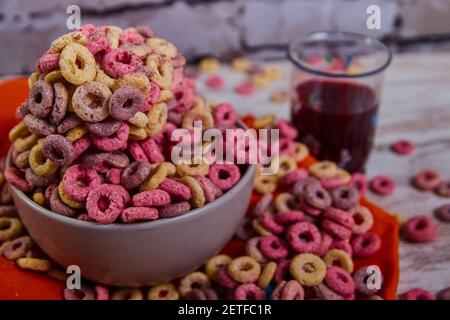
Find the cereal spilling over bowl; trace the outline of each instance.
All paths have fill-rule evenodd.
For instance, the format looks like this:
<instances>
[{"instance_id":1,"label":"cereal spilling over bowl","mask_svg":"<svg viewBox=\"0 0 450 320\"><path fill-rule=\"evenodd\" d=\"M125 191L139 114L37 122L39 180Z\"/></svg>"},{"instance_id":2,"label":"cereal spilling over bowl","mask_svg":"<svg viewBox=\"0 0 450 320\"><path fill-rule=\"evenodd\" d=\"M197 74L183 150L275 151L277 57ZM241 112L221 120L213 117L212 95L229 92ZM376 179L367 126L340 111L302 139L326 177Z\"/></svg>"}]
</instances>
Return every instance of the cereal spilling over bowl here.
<instances>
[{"instance_id":1,"label":"cereal spilling over bowl","mask_svg":"<svg viewBox=\"0 0 450 320\"><path fill-rule=\"evenodd\" d=\"M150 29L145 27L122 29L112 26L85 25L76 31L68 33L53 41L48 50L36 63L36 71L29 77L30 93L28 99L21 104L16 113L21 122L10 131L9 138L13 142L11 151L13 166L6 170L5 178L13 186L29 195L34 201L58 214L79 219L105 224L120 222L126 223L175 217L213 201L235 185L239 180L243 169L234 164L207 163L202 159L193 165L172 161L171 154L176 144L185 140L171 141L174 130L181 129L191 138L195 121L201 121L203 129L218 127L222 129L234 128L238 117L230 104L211 105L196 94L194 81L184 76L185 59L170 42L156 37Z\"/></svg>"}]
</instances>

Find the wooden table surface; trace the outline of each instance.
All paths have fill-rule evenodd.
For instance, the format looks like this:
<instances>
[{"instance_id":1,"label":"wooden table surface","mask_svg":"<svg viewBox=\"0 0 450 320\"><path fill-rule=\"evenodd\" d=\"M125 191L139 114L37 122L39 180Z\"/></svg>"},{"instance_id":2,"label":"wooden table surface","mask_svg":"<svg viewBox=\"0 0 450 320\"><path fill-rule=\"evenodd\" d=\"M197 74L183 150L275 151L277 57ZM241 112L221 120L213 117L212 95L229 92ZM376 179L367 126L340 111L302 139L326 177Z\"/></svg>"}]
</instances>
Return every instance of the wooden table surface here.
<instances>
[{"instance_id":1,"label":"wooden table surface","mask_svg":"<svg viewBox=\"0 0 450 320\"><path fill-rule=\"evenodd\" d=\"M433 210L444 203L450 203L450 199L441 198L429 192L420 192L412 188L409 182L411 176L423 169L433 169L441 172L446 179L450 180L450 53L433 54L418 53L414 54L397 55L387 71L374 150L369 161L367 175L371 177L381 174L391 176L398 183L394 195L382 197L370 193L368 197L390 212L397 213L403 219L419 214L433 215ZM431 244L410 244L402 241L400 245L400 265L401 269L399 294L416 286L436 292L450 286L450 223L439 222L439 239ZM226 88L215 92L206 88L204 84L205 76L201 76L198 81L198 90L208 98L217 102L226 101L234 104L241 114L250 113L261 115L274 112L281 117L289 118L289 106L285 104L274 104L269 101L270 94L274 91L288 87L290 65L287 61L274 63L283 70L284 76L282 80L250 97L237 96L233 91L234 86L245 79L243 75L234 72L225 67L219 73L225 78ZM416 145L416 151L411 156L397 156L390 151L390 143L401 138L411 139Z\"/></svg>"}]
</instances>

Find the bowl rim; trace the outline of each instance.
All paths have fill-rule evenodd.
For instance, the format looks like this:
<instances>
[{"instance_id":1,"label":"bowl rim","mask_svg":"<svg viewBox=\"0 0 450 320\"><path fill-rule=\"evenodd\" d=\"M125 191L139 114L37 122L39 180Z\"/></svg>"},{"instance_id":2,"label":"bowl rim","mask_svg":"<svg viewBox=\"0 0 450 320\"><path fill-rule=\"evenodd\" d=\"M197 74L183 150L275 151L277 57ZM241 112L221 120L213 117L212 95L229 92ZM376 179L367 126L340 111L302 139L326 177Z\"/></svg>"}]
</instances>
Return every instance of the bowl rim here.
<instances>
[{"instance_id":1,"label":"bowl rim","mask_svg":"<svg viewBox=\"0 0 450 320\"><path fill-rule=\"evenodd\" d=\"M93 229L105 231L110 230L121 230L132 231L149 230L175 224L180 223L186 220L190 220L204 215L215 206L222 204L228 201L248 183L252 183L254 174L256 170L256 164L248 164L245 172L242 176L238 183L220 197L202 207L191 210L187 213L176 217L165 219L159 219L152 221L133 223L128 224L124 223L98 224L100 223L81 220L59 214L37 204L23 192L10 184L11 192L14 194L29 207L50 219L54 220L60 223L67 224L77 227L89 229ZM12 148L10 148L7 155L6 164L6 168L10 167L12 162L11 159Z\"/></svg>"}]
</instances>

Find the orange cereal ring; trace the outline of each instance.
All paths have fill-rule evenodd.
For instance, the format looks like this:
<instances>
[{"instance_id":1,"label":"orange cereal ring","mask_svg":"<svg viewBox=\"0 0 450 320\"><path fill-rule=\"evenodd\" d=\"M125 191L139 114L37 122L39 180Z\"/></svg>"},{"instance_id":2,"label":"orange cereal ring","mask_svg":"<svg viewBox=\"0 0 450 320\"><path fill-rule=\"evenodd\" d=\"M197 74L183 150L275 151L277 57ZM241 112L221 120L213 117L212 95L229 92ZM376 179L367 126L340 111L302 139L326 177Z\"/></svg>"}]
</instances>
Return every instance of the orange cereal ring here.
<instances>
[{"instance_id":1,"label":"orange cereal ring","mask_svg":"<svg viewBox=\"0 0 450 320\"><path fill-rule=\"evenodd\" d=\"M59 63L60 69L62 74L67 81L75 85L80 85L95 79L97 68L96 70L96 65L95 58L87 48L79 44L75 43L69 44L62 50Z\"/></svg>"},{"instance_id":2,"label":"orange cereal ring","mask_svg":"<svg viewBox=\"0 0 450 320\"><path fill-rule=\"evenodd\" d=\"M309 150L305 144L298 142L294 142L295 151L294 152L293 158L298 162L300 162L306 159L309 155Z\"/></svg>"},{"instance_id":3,"label":"orange cereal ring","mask_svg":"<svg viewBox=\"0 0 450 320\"><path fill-rule=\"evenodd\" d=\"M258 280L261 273L261 267L259 263L254 259L248 256L242 256L235 259L228 265L227 270L229 276L239 283L252 283Z\"/></svg>"},{"instance_id":4,"label":"orange cereal ring","mask_svg":"<svg viewBox=\"0 0 450 320\"><path fill-rule=\"evenodd\" d=\"M321 258L313 254L307 253L297 254L292 260L289 269L292 276L302 285L310 287L314 286L322 282L325 277L327 268L324 262Z\"/></svg>"},{"instance_id":5,"label":"orange cereal ring","mask_svg":"<svg viewBox=\"0 0 450 320\"><path fill-rule=\"evenodd\" d=\"M270 114L266 115L256 118L253 123L253 127L256 129L268 128L269 127L274 124L275 118L276 118L274 114Z\"/></svg>"}]
</instances>

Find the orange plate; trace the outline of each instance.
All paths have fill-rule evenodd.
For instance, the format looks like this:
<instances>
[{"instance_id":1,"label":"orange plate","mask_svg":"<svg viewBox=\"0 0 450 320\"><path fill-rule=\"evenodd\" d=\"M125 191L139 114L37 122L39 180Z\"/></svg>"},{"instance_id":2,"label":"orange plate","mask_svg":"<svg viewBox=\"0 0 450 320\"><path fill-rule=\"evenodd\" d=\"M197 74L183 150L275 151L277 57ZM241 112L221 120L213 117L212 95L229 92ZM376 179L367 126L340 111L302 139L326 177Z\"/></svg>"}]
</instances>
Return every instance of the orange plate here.
<instances>
[{"instance_id":1,"label":"orange plate","mask_svg":"<svg viewBox=\"0 0 450 320\"><path fill-rule=\"evenodd\" d=\"M378 234L382 240L382 246L376 255L366 259L355 259L355 267L373 264L380 267L384 276L384 283L381 295L386 299L395 299L399 275L398 251L399 233L399 224L395 218L374 204L363 198L361 203L372 211L375 221L372 231ZM0 299L60 299L64 284L43 275L20 270L11 263L0 257ZM14 115L16 107L28 96L28 87L26 78L17 78L1 82L0 87L0 100L2 104L2 110L0 114L0 135L1 139L0 154L5 155L10 145L6 138L9 130L18 122ZM235 257L244 253L244 242L232 239L222 251ZM253 193L250 206L251 209L260 198L259 194ZM299 165L308 166L315 161L312 156ZM246 116L243 121L251 127L254 117Z\"/></svg>"}]
</instances>

